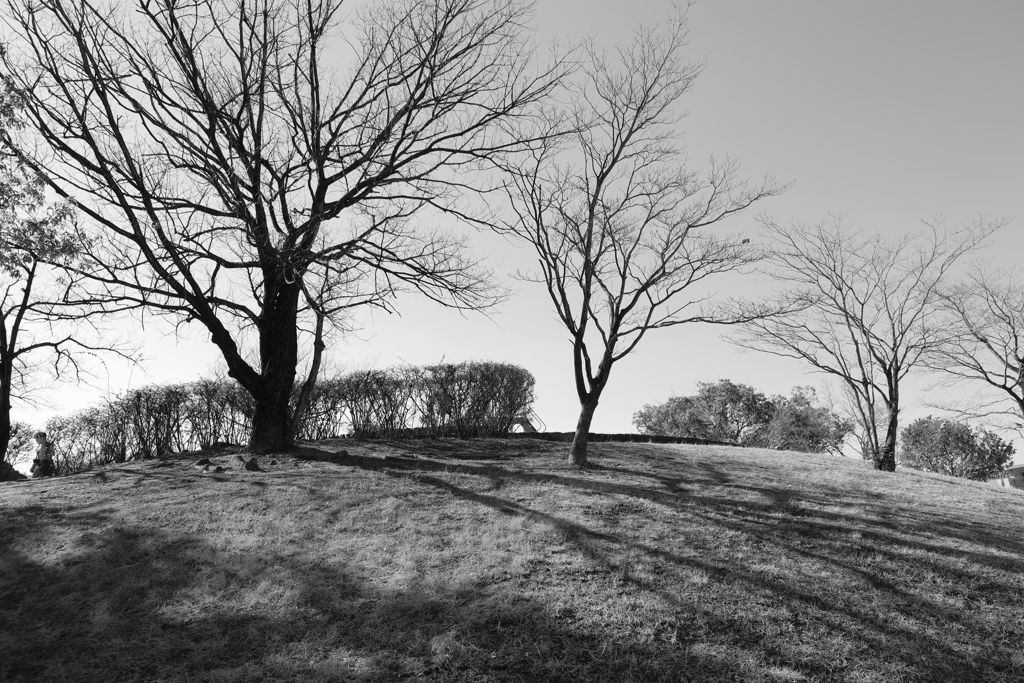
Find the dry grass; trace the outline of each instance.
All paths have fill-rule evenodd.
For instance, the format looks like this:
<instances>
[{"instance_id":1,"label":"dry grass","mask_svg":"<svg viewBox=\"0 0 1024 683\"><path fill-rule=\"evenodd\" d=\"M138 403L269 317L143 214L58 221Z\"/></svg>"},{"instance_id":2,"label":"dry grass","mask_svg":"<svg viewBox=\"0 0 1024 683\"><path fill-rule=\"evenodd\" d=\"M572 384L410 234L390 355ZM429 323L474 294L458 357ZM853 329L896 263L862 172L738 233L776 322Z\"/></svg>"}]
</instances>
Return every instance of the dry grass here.
<instances>
[{"instance_id":1,"label":"dry grass","mask_svg":"<svg viewBox=\"0 0 1024 683\"><path fill-rule=\"evenodd\" d=\"M212 459L230 468L222 473L197 472L189 458L135 463L67 477L0 485L0 681L795 681L1024 681L1024 495L1019 491L918 473L877 474L863 463L819 456L706 446L595 444L591 456L599 466L581 473L563 465L565 445L521 440L353 445L329 442L307 449L306 456L344 446L352 455L328 463L285 456L265 472L244 472L225 453Z\"/></svg>"}]
</instances>

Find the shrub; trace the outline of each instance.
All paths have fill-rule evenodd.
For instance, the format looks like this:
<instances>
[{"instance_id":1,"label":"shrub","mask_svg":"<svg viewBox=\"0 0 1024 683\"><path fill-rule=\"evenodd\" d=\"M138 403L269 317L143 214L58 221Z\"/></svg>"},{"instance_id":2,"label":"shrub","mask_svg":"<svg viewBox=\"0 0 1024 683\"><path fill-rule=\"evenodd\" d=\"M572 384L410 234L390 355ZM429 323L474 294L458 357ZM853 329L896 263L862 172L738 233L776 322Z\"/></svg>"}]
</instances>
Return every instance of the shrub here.
<instances>
[{"instance_id":1,"label":"shrub","mask_svg":"<svg viewBox=\"0 0 1024 683\"><path fill-rule=\"evenodd\" d=\"M764 394L745 384L737 384L725 379L715 383L698 383L698 395L689 397L673 397L665 404L658 406L645 405L643 409L634 415L634 423L641 433L689 437L721 441L739 442L749 430L765 424L770 420L774 410L773 404Z\"/></svg>"},{"instance_id":2,"label":"shrub","mask_svg":"<svg viewBox=\"0 0 1024 683\"><path fill-rule=\"evenodd\" d=\"M247 435L252 413L252 403L247 394L233 382L221 379L166 386L149 386L133 390L100 406L88 408L66 416L56 416L47 422L46 430L55 447L55 470L61 474L79 471L90 466L154 457L167 453L205 448L220 440L235 440Z\"/></svg>"},{"instance_id":3,"label":"shrub","mask_svg":"<svg viewBox=\"0 0 1024 683\"><path fill-rule=\"evenodd\" d=\"M395 369L382 370L365 370L351 373L340 380L340 392L343 397L343 403L348 412L353 436L360 438L377 438L397 436L403 431L412 427L415 408L413 401L415 382L412 373Z\"/></svg>"},{"instance_id":4,"label":"shrub","mask_svg":"<svg viewBox=\"0 0 1024 683\"><path fill-rule=\"evenodd\" d=\"M966 423L929 417L917 420L906 427L901 434L901 449L899 453L899 463L903 466L981 481L994 477L1006 468L1012 461L1015 450L1012 444L1001 439L994 433L985 429L974 430Z\"/></svg>"},{"instance_id":5,"label":"shrub","mask_svg":"<svg viewBox=\"0 0 1024 683\"><path fill-rule=\"evenodd\" d=\"M221 378L216 379L202 379L182 386L186 399L184 418L188 426L189 434L188 444L191 449L203 449L220 442L239 443L247 438L255 408L250 395L234 382Z\"/></svg>"},{"instance_id":6,"label":"shrub","mask_svg":"<svg viewBox=\"0 0 1024 683\"><path fill-rule=\"evenodd\" d=\"M852 421L841 417L824 407L815 405L816 393L812 387L794 387L789 398L778 396L772 397L773 413L769 422L752 430L740 441L745 445L782 450L813 452L839 453L847 436L853 432L854 425Z\"/></svg>"},{"instance_id":7,"label":"shrub","mask_svg":"<svg viewBox=\"0 0 1024 683\"><path fill-rule=\"evenodd\" d=\"M295 437L306 440L318 440L340 436L345 432L347 423L346 400L346 383L344 378L331 378L316 383L311 394ZM293 392L292 405L293 411L298 398L300 387L296 386Z\"/></svg>"},{"instance_id":8,"label":"shrub","mask_svg":"<svg viewBox=\"0 0 1024 683\"><path fill-rule=\"evenodd\" d=\"M852 422L838 416L828 409L815 405L815 391L810 387L795 387L790 397L776 396L769 398L748 385L722 380L717 383L699 383L696 396L672 397L662 405L646 405L634 415L634 424L642 434L685 437L739 443L748 446L809 452L837 452L853 428Z\"/></svg>"},{"instance_id":9,"label":"shrub","mask_svg":"<svg viewBox=\"0 0 1024 683\"><path fill-rule=\"evenodd\" d=\"M531 373L520 367L509 364L486 362L443 364L425 367L419 372L415 398L421 423L428 433L438 436L450 435L462 438L509 433L517 418L529 412L533 402L535 381Z\"/></svg>"}]
</instances>

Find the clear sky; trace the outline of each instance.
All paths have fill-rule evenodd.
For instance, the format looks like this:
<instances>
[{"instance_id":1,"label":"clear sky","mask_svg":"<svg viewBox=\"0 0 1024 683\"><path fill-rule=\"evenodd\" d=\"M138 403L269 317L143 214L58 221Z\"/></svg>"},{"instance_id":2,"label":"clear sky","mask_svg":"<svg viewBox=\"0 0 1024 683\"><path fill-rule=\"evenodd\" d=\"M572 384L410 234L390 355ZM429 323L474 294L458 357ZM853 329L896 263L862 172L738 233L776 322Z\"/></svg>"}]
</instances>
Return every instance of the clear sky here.
<instances>
[{"instance_id":1,"label":"clear sky","mask_svg":"<svg viewBox=\"0 0 1024 683\"><path fill-rule=\"evenodd\" d=\"M829 212L842 212L857 227L889 234L919 229L921 220L941 213L951 226L981 213L1013 219L984 253L1010 265L1024 248L1024 20L1024 1L878 0L830 2L810 0L702 0L690 9L690 59L708 63L685 102L691 114L680 124L693 168L706 168L709 155L734 157L752 179L768 173L794 185L783 196L766 200L759 208L782 220L819 221ZM573 387L570 345L539 284L509 281L516 291L511 300L489 317L445 311L412 296L400 301L400 317L369 313L360 319L361 332L331 349L336 368L479 359L517 363L537 376L537 411L549 430L572 430L579 408ZM594 432L633 431L630 418L642 405L693 392L697 382L727 378L752 385L767 393L788 393L792 385L821 383L795 362L734 349L720 341L721 328L683 326L651 333L632 356L616 366L594 421ZM672 4L658 0L610 1L538 0L536 18L539 40L590 34L604 44L628 41L639 23L654 25L668 18ZM111 378L99 381L113 393L152 382L187 380L209 372L217 357L203 334L178 342L157 325L143 336L149 363L146 371L112 368ZM495 235L474 235L474 246L505 274L531 265L530 252ZM94 391L66 391L51 396L45 414L101 399ZM924 415L930 378L920 376L909 385L907 419ZM727 224L728 232L756 231L753 212ZM754 294L764 285L752 278L738 288Z\"/></svg>"}]
</instances>

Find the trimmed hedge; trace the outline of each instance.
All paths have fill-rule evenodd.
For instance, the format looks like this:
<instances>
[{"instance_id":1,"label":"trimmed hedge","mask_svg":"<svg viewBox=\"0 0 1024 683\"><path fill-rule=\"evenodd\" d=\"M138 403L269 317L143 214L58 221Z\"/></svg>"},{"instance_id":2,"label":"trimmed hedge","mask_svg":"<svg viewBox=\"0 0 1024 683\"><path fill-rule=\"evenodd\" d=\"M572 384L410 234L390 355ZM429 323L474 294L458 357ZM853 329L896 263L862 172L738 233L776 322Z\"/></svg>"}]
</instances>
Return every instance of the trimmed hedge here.
<instances>
[{"instance_id":1,"label":"trimmed hedge","mask_svg":"<svg viewBox=\"0 0 1024 683\"><path fill-rule=\"evenodd\" d=\"M465 363L360 371L321 381L315 387L295 436L304 440L318 440L350 433L357 438L403 438L412 434L466 438L510 433L517 417L529 413L533 404L535 381L531 373L516 365L488 362ZM244 443L248 438L255 406L250 395L232 380L206 379L190 383L148 386L131 391L107 403L47 421L46 430L55 447L55 468L60 475L98 465L159 456L167 453L202 450L219 443ZM293 406L298 394L298 386L293 393Z\"/></svg>"}]
</instances>

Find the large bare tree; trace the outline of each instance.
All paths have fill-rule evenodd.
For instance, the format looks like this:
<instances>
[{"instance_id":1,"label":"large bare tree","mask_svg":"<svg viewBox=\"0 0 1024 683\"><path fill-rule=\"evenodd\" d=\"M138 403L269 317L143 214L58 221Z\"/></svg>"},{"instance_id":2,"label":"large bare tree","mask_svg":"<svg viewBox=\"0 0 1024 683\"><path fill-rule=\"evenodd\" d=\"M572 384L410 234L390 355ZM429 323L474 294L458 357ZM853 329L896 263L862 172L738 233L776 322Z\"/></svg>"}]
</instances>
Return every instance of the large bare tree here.
<instances>
[{"instance_id":1,"label":"large bare tree","mask_svg":"<svg viewBox=\"0 0 1024 683\"><path fill-rule=\"evenodd\" d=\"M946 332L939 320L940 290L957 261L976 248L998 225L981 219L948 233L934 225L930 231L893 240L852 230L836 217L816 225L782 225L768 218L760 219L770 242L766 274L775 282L789 287L774 301L778 309L790 308L790 313L750 321L736 341L743 346L805 361L818 371L837 377L847 393L863 455L879 470L895 471L902 382L945 338Z\"/></svg>"},{"instance_id":2,"label":"large bare tree","mask_svg":"<svg viewBox=\"0 0 1024 683\"><path fill-rule=\"evenodd\" d=\"M687 34L685 13L678 13L660 30L640 30L633 43L609 53L590 45L583 48L584 64L568 92L569 106L560 116L575 133L565 138L550 138L511 170L507 188L515 216L501 230L531 245L539 263L539 274L524 276L544 283L559 320L569 333L576 390L581 409L568 461L579 466L587 464L588 433L614 364L635 350L648 331L693 322L732 323L738 318L711 302L708 291L698 286L708 277L742 268L758 258L749 241L720 233L720 222L782 189L769 179L753 187L738 180L735 162L712 163L706 175L686 168L679 146L680 101L703 67L681 61Z\"/></svg>"},{"instance_id":3,"label":"large bare tree","mask_svg":"<svg viewBox=\"0 0 1024 683\"><path fill-rule=\"evenodd\" d=\"M336 311L368 303L386 304L396 288L413 288L447 305L472 308L494 303L493 282L457 237L422 225L444 216L480 220L464 197L485 174L488 159L524 146L518 127L547 96L560 75L560 66L534 70L531 48L524 40L531 8L514 0L402 0L364 4L350 13L344 0L136 0L111 4L82 0L6 0L2 78L25 98L28 124L39 133L35 147L9 141L27 164L44 170L53 192L75 205L84 223L95 230L90 290L82 296L115 309L136 308L204 326L225 360L229 374L254 396L256 409L250 446L263 451L290 443L289 399L301 346L323 342L315 331Z\"/></svg>"},{"instance_id":4,"label":"large bare tree","mask_svg":"<svg viewBox=\"0 0 1024 683\"><path fill-rule=\"evenodd\" d=\"M998 268L989 263L978 263L971 268L965 277L942 292L941 302L943 326L948 332L943 341L924 360L930 367L947 375L950 387L970 382L983 390L970 401L944 404L942 408L975 419L1008 418L1019 427L1024 419L1024 272L1016 268Z\"/></svg>"}]
</instances>

